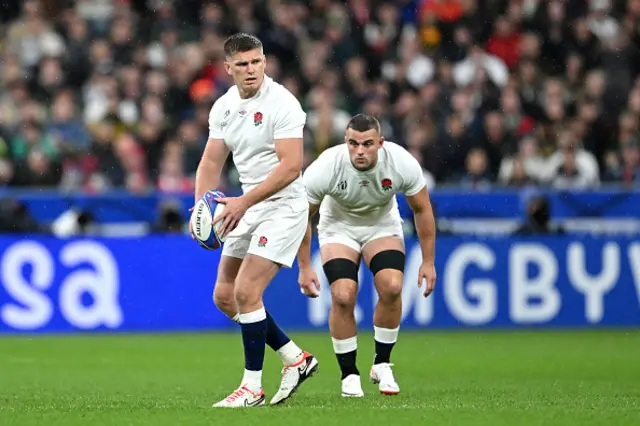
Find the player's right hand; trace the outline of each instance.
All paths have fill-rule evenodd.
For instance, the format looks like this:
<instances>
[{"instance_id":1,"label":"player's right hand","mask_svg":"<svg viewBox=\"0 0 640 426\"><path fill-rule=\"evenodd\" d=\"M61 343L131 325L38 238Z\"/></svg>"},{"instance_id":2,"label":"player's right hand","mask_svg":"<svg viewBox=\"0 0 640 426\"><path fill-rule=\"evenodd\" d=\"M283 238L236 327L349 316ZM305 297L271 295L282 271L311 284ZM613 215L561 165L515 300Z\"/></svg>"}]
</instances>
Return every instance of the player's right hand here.
<instances>
[{"instance_id":1,"label":"player's right hand","mask_svg":"<svg viewBox=\"0 0 640 426\"><path fill-rule=\"evenodd\" d=\"M299 274L298 282L300 287L301 293L311 298L315 298L319 297L320 283L315 272L311 266L307 268L301 268Z\"/></svg>"}]
</instances>

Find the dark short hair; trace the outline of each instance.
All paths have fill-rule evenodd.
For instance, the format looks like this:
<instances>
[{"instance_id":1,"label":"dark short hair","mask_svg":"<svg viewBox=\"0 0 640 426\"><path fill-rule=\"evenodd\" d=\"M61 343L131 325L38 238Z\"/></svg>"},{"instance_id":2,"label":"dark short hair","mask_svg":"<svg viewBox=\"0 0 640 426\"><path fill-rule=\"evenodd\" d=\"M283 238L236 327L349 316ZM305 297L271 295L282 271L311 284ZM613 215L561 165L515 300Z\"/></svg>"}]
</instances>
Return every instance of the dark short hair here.
<instances>
[{"instance_id":1,"label":"dark short hair","mask_svg":"<svg viewBox=\"0 0 640 426\"><path fill-rule=\"evenodd\" d=\"M224 51L226 56L230 57L234 55L239 52L247 52L256 49L262 49L263 47L262 42L256 37L252 35L244 33L237 33L227 38L224 43Z\"/></svg>"},{"instance_id":2,"label":"dark short hair","mask_svg":"<svg viewBox=\"0 0 640 426\"><path fill-rule=\"evenodd\" d=\"M367 114L358 114L351 118L347 126L347 129L352 129L359 132L364 132L373 129L380 133L381 133L381 127L379 122L377 118L371 115Z\"/></svg>"}]
</instances>

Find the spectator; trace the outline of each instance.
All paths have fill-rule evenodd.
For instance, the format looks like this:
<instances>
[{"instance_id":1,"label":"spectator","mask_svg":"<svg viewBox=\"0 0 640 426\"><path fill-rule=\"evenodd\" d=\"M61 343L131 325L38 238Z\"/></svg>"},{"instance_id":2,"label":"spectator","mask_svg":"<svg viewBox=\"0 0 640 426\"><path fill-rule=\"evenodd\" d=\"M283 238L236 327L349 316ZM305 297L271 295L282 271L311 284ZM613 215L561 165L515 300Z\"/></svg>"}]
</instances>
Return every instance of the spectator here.
<instances>
[{"instance_id":1,"label":"spectator","mask_svg":"<svg viewBox=\"0 0 640 426\"><path fill-rule=\"evenodd\" d=\"M518 235L555 234L559 234L563 233L563 229L557 226L553 226L550 221L551 213L548 199L542 196L535 196L528 203L525 223L520 226L514 233Z\"/></svg>"},{"instance_id":2,"label":"spectator","mask_svg":"<svg viewBox=\"0 0 640 426\"><path fill-rule=\"evenodd\" d=\"M637 139L633 138L625 141L621 146L620 155L612 152L607 155L606 164L606 170L605 179L609 181L617 181L629 186L640 184L640 145Z\"/></svg>"},{"instance_id":3,"label":"spectator","mask_svg":"<svg viewBox=\"0 0 640 426\"><path fill-rule=\"evenodd\" d=\"M562 130L558 136L558 150L550 157L546 166L546 172L544 178L556 187L566 188L570 187L575 188L581 188L594 187L599 185L599 168L596 160L594 156L580 146L571 130Z\"/></svg>"},{"instance_id":4,"label":"spectator","mask_svg":"<svg viewBox=\"0 0 640 426\"><path fill-rule=\"evenodd\" d=\"M42 124L34 121L27 121L12 142L12 157L17 160L25 161L29 155L34 150L38 150L47 156L51 159L56 159L58 152L57 147L53 139L43 132Z\"/></svg>"},{"instance_id":5,"label":"spectator","mask_svg":"<svg viewBox=\"0 0 640 426\"><path fill-rule=\"evenodd\" d=\"M17 11L3 5L4 33L0 34L0 129L6 152L0 154L0 185L60 185L68 191L101 191L109 189L188 191L207 137L210 105L233 84L224 68L223 40L232 32L249 31L263 38L269 72L296 95L309 115L305 133L305 165L327 148L341 142L348 117L360 111L378 115L385 137L408 147L437 185L462 183L476 189L490 184L521 185L597 186L600 165L608 182L629 184L635 181L634 147L640 118L640 6L638 1L516 1L438 0L414 2L382 2L318 0L314 2L186 1L115 2L111 0L73 0L53 10L36 0L26 0ZM231 191L238 191L237 173L231 158L220 180Z\"/></svg>"},{"instance_id":6,"label":"spectator","mask_svg":"<svg viewBox=\"0 0 640 426\"><path fill-rule=\"evenodd\" d=\"M46 129L46 133L56 141L56 145L61 147L67 151L85 151L89 149L90 138L88 133L77 113L72 93L69 91L59 91L55 97L52 108L51 118Z\"/></svg>"},{"instance_id":7,"label":"spectator","mask_svg":"<svg viewBox=\"0 0 640 426\"><path fill-rule=\"evenodd\" d=\"M504 158L501 163L499 173L499 181L504 185L513 186L511 185L520 186L527 184L540 183L544 176L545 161L539 153L536 138L530 135L523 138L519 144L519 149L516 155Z\"/></svg>"},{"instance_id":8,"label":"spectator","mask_svg":"<svg viewBox=\"0 0 640 426\"><path fill-rule=\"evenodd\" d=\"M511 22L505 17L498 17L494 24L495 28L493 35L489 39L485 48L486 52L500 58L510 69L514 69L518 63L520 53L521 35L513 26Z\"/></svg>"},{"instance_id":9,"label":"spectator","mask_svg":"<svg viewBox=\"0 0 640 426\"><path fill-rule=\"evenodd\" d=\"M466 173L461 182L464 187L475 189L486 189L490 188L491 184L490 174L488 168L488 163L487 156L484 150L480 148L475 148L468 152L466 160Z\"/></svg>"}]
</instances>

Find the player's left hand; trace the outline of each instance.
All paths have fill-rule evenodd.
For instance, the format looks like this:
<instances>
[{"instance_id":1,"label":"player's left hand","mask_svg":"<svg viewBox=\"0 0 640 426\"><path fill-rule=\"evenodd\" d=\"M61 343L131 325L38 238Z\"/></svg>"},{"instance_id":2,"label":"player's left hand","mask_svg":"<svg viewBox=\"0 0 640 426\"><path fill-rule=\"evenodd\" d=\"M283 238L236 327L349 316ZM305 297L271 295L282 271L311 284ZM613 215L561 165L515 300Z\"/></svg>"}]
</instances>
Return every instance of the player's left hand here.
<instances>
[{"instance_id":1,"label":"player's left hand","mask_svg":"<svg viewBox=\"0 0 640 426\"><path fill-rule=\"evenodd\" d=\"M233 229L235 229L239 222L246 212L249 207L249 205L242 196L240 197L235 197L215 198L215 202L226 205L222 212L214 219L213 224L214 225L221 222L220 231L222 237L226 237Z\"/></svg>"},{"instance_id":2,"label":"player's left hand","mask_svg":"<svg viewBox=\"0 0 640 426\"><path fill-rule=\"evenodd\" d=\"M302 294L306 296L311 298L315 298L319 297L319 293L321 286L316 274L312 267L307 268L301 268L299 272L299 276L298 281L300 288Z\"/></svg>"},{"instance_id":3,"label":"player's left hand","mask_svg":"<svg viewBox=\"0 0 640 426\"><path fill-rule=\"evenodd\" d=\"M418 280L418 287L422 288L423 283L427 282L424 291L424 297L428 297L433 291L435 286L436 278L436 271L434 263L424 263L419 267Z\"/></svg>"}]
</instances>

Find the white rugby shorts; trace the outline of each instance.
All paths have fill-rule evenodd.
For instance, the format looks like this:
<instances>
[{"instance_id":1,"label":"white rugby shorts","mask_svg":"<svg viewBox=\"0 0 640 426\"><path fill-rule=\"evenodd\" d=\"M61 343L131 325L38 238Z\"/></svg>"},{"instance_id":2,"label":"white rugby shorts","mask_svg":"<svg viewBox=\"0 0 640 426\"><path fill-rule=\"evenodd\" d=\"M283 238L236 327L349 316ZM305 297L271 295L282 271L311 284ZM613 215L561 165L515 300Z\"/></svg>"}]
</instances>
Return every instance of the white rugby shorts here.
<instances>
[{"instance_id":1,"label":"white rugby shorts","mask_svg":"<svg viewBox=\"0 0 640 426\"><path fill-rule=\"evenodd\" d=\"M352 225L326 217L321 216L318 226L318 234L320 247L327 244L335 243L347 246L360 253L366 244L374 240L385 237L397 237L404 241L404 235L402 225L402 221L392 217L387 217L383 219L375 225L371 226L360 226Z\"/></svg>"},{"instance_id":2,"label":"white rugby shorts","mask_svg":"<svg viewBox=\"0 0 640 426\"><path fill-rule=\"evenodd\" d=\"M308 219L308 201L303 197L291 199L267 200L246 213L237 226L227 237L222 250L222 255L243 259L248 253L265 258L289 268L292 266L307 229Z\"/></svg>"}]
</instances>

